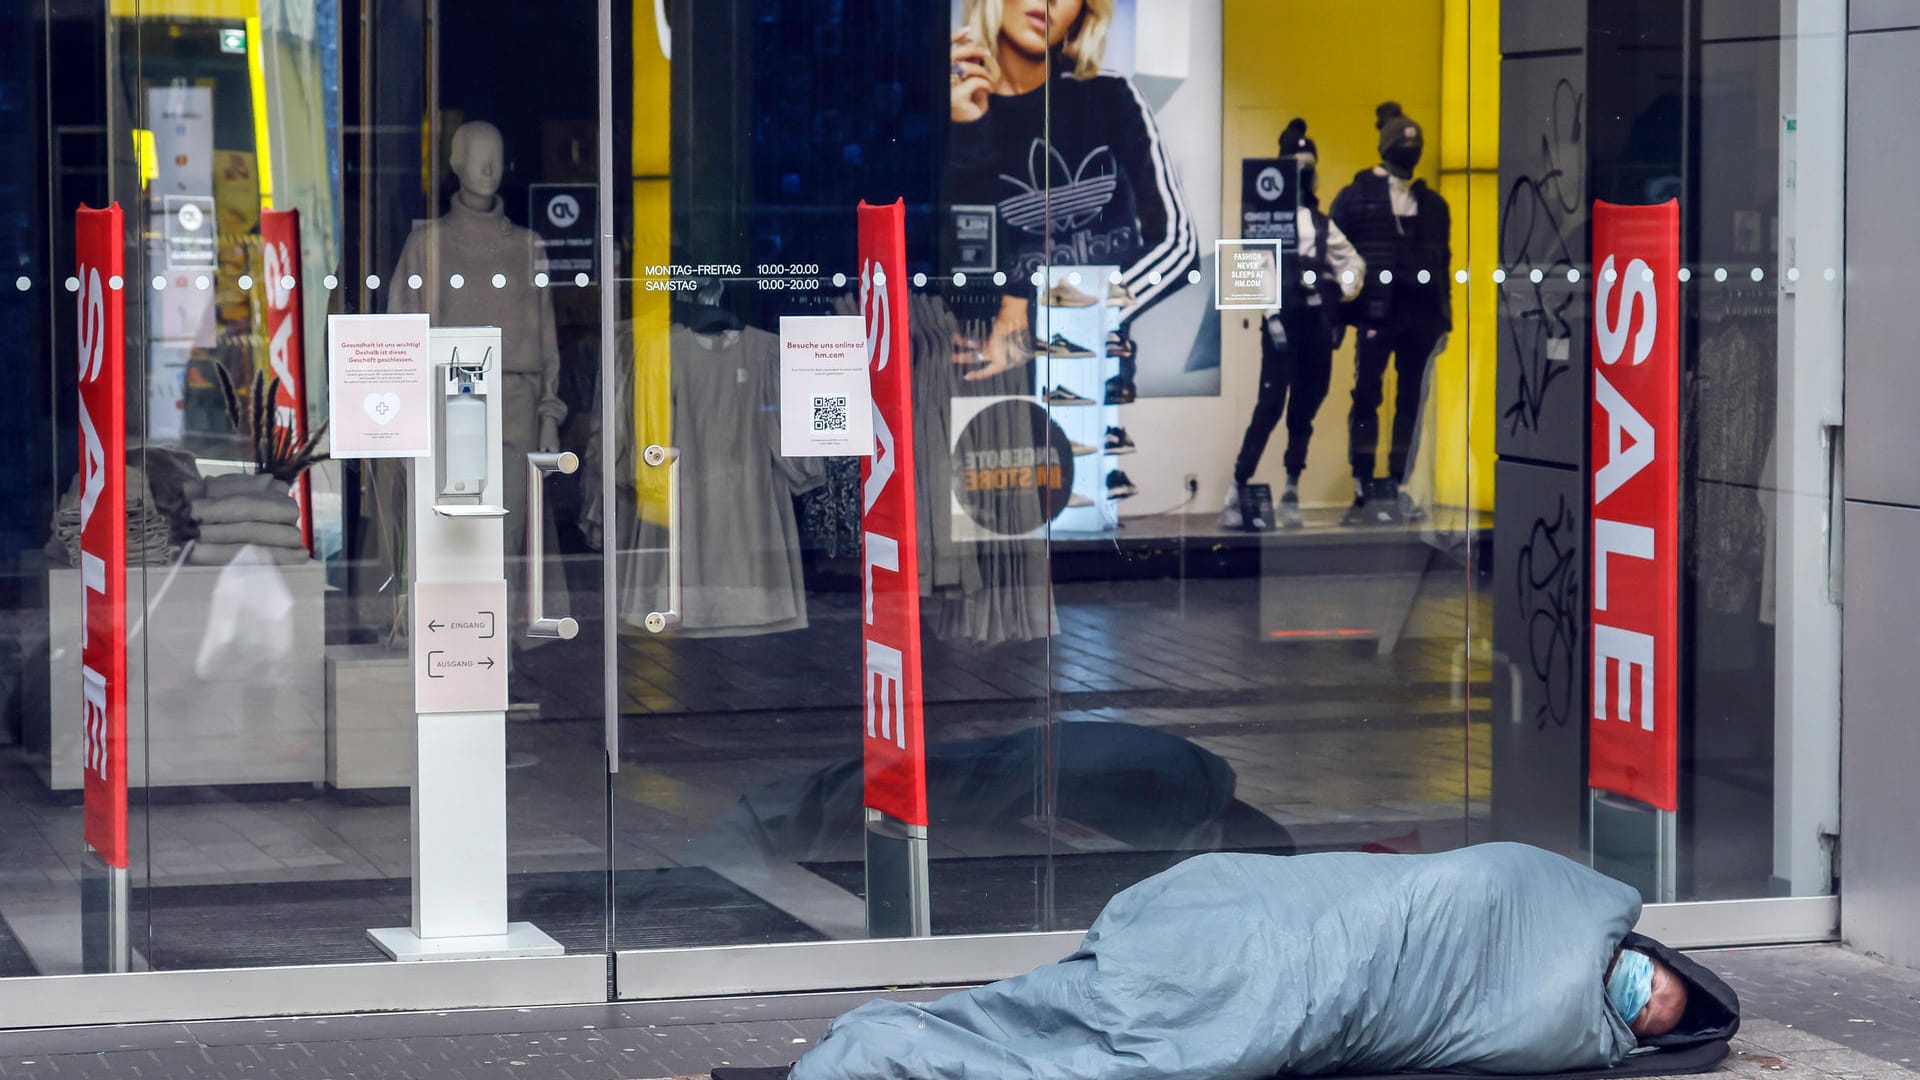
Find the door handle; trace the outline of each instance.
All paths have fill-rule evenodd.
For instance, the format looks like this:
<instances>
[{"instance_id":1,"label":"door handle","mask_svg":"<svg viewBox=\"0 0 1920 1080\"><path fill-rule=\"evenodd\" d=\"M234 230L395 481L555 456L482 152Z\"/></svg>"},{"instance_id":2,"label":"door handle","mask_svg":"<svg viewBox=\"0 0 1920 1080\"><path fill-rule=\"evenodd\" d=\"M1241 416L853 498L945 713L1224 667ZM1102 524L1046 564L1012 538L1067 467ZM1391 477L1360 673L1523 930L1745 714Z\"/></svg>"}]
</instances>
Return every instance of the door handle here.
<instances>
[{"instance_id":1,"label":"door handle","mask_svg":"<svg viewBox=\"0 0 1920 1080\"><path fill-rule=\"evenodd\" d=\"M681 494L680 481L681 452L676 448L655 444L647 447L642 458L651 467L668 467L668 523L668 609L649 612L645 618L646 629L655 634L680 626L682 618Z\"/></svg>"},{"instance_id":2,"label":"door handle","mask_svg":"<svg viewBox=\"0 0 1920 1080\"><path fill-rule=\"evenodd\" d=\"M578 469L579 457L571 451L529 452L527 456L527 508L526 530L527 586L529 621L526 633L531 638L572 640L579 632L578 621L569 616L549 617L544 612L544 504L543 481L548 473L572 474Z\"/></svg>"}]
</instances>

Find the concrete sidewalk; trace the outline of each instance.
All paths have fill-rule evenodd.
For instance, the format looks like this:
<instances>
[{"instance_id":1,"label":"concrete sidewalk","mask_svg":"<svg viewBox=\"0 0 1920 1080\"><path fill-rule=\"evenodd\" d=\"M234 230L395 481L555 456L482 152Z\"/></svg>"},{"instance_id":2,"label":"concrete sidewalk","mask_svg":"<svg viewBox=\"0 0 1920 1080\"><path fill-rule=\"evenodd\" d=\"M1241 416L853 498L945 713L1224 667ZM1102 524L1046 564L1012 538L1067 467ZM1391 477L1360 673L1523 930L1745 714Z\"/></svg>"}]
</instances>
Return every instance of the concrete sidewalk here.
<instances>
[{"instance_id":1,"label":"concrete sidewalk","mask_svg":"<svg viewBox=\"0 0 1920 1080\"><path fill-rule=\"evenodd\" d=\"M528 1009L142 1025L41 1031L0 1031L0 1077L139 1078L267 1077L314 1078L362 1077L476 1080L553 1077L563 1080L638 1080L667 1077L702 1077L713 1065L770 1065L792 1061L821 1036L831 1018L872 994L826 994ZM1706 952L1697 955L1735 987L1743 1001L1743 1031L1721 1074L1732 1080L1910 1080L1920 1060L1920 973L1897 969L1831 945ZM914 991L896 996L917 1000L938 996L938 991Z\"/></svg>"}]
</instances>

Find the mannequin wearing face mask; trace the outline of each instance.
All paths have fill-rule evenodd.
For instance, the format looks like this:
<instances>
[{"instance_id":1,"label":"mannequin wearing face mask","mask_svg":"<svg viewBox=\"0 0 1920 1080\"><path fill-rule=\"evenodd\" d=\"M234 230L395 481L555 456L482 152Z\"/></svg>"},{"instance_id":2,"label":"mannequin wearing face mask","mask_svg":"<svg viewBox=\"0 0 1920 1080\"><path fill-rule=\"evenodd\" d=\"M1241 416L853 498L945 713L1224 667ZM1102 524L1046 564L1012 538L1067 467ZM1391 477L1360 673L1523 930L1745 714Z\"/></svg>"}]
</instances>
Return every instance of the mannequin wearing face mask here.
<instances>
[{"instance_id":1,"label":"mannequin wearing face mask","mask_svg":"<svg viewBox=\"0 0 1920 1080\"><path fill-rule=\"evenodd\" d=\"M1350 461L1355 481L1355 501L1346 518L1346 524L1386 524L1425 516L1402 495L1427 369L1452 329L1450 212L1446 202L1423 181L1412 178L1424 146L1423 130L1391 101L1376 108L1380 164L1360 172L1332 203L1331 215L1367 263L1366 284L1348 312L1355 331L1356 379L1349 418ZM1375 477L1383 378L1390 361L1398 375L1386 478Z\"/></svg>"},{"instance_id":2,"label":"mannequin wearing face mask","mask_svg":"<svg viewBox=\"0 0 1920 1080\"><path fill-rule=\"evenodd\" d=\"M499 191L504 170L504 146L499 130L486 122L467 122L453 133L449 164L460 184L444 215L413 229L391 278L383 284L390 312L428 312L434 326L498 326L502 335L502 355L493 358L501 400L505 503L510 512L504 547L510 561L525 554L526 453L559 449L558 426L567 411L557 393L559 358L551 293L535 284L536 234L507 221ZM544 575L546 612L568 612L564 575L558 565L548 565ZM542 525L547 552L559 552L551 516ZM509 566L509 580L525 581L522 574ZM408 282L416 274L422 282L416 290ZM463 280L459 288L450 283L456 274ZM505 279L500 287L493 285L496 274ZM516 609L525 599L515 595Z\"/></svg>"}]
</instances>

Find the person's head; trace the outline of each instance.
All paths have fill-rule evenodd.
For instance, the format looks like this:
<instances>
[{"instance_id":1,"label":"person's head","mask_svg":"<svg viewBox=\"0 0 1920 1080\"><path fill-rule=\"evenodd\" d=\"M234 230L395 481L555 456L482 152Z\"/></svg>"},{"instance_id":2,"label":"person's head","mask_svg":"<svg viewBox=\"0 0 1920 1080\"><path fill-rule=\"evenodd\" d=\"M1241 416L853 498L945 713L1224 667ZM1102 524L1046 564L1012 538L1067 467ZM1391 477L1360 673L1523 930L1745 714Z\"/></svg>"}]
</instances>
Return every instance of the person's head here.
<instances>
[{"instance_id":1,"label":"person's head","mask_svg":"<svg viewBox=\"0 0 1920 1080\"><path fill-rule=\"evenodd\" d=\"M973 38L987 48L989 76L999 78L999 50L1010 49L1032 60L1042 59L1055 48L1074 61L1074 76L1087 79L1099 73L1108 31L1113 20L1114 0L965 0L963 7L964 25L973 32Z\"/></svg>"},{"instance_id":2,"label":"person's head","mask_svg":"<svg viewBox=\"0 0 1920 1080\"><path fill-rule=\"evenodd\" d=\"M1390 173L1403 179L1410 178L1423 152L1423 133L1421 127L1405 115L1397 102L1387 101L1376 107L1376 127L1379 132L1378 147L1382 163Z\"/></svg>"},{"instance_id":3,"label":"person's head","mask_svg":"<svg viewBox=\"0 0 1920 1080\"><path fill-rule=\"evenodd\" d=\"M1290 121L1277 140L1279 157L1296 159L1298 167L1302 202L1309 206L1318 205L1315 197L1317 186L1317 145L1307 134L1307 123L1302 119L1296 117Z\"/></svg>"},{"instance_id":4,"label":"person's head","mask_svg":"<svg viewBox=\"0 0 1920 1080\"><path fill-rule=\"evenodd\" d=\"M1623 948L1615 961L1607 986L1609 1000L1637 1037L1644 1039L1668 1034L1678 1025L1687 1007L1688 997L1687 985L1669 965L1639 950Z\"/></svg>"},{"instance_id":5,"label":"person's head","mask_svg":"<svg viewBox=\"0 0 1920 1080\"><path fill-rule=\"evenodd\" d=\"M450 167L459 179L462 193L481 199L490 199L498 192L504 169L504 150L502 136L494 125L479 120L462 124L453 135L450 152Z\"/></svg>"}]
</instances>

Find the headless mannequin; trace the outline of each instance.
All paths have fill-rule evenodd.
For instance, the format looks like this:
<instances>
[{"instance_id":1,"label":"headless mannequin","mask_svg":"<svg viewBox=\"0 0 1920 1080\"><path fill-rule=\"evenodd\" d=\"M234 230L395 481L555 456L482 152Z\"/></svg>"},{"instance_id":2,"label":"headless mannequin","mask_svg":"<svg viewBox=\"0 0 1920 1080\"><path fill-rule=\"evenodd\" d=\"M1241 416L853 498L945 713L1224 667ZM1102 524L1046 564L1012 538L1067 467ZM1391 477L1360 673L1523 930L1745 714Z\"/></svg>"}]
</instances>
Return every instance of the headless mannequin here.
<instances>
[{"instance_id":1,"label":"headless mannequin","mask_svg":"<svg viewBox=\"0 0 1920 1080\"><path fill-rule=\"evenodd\" d=\"M535 282L536 237L532 231L509 223L498 193L504 171L504 145L498 128L483 122L468 122L457 129L452 139L450 167L460 183L446 214L412 230L387 288L389 311L429 313L435 326L498 326L502 332L502 355L495 358L498 392L502 394L502 428L505 504L511 513L505 531L505 550L510 561L523 557L527 548L527 452L559 449L558 426L567 410L557 395L559 359L551 294ZM545 567L545 611L551 614L569 611L564 574L556 563ZM509 565L508 577L516 611L524 609L524 571ZM539 523L550 558L559 552L550 510L547 520ZM414 274L422 280L418 289L409 284ZM457 289L450 282L456 274L463 280ZM516 634L515 641L524 644L532 640Z\"/></svg>"}]
</instances>

